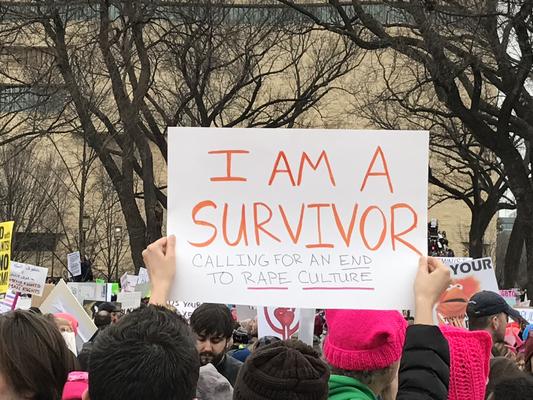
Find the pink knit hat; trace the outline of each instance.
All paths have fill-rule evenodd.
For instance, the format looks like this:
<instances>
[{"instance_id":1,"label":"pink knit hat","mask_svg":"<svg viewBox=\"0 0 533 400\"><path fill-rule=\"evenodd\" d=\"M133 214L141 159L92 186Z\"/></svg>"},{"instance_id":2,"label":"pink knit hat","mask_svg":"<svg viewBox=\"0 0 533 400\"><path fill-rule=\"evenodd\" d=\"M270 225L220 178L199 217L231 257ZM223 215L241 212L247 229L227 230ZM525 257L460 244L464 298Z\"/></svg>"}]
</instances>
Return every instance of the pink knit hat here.
<instances>
[{"instance_id":1,"label":"pink knit hat","mask_svg":"<svg viewBox=\"0 0 533 400\"><path fill-rule=\"evenodd\" d=\"M336 368L354 371L364 371L382 369L390 366L401 358L405 338L407 323L398 311L344 310L326 310L326 317L328 330L323 349L325 358L330 365Z\"/></svg>"},{"instance_id":2,"label":"pink knit hat","mask_svg":"<svg viewBox=\"0 0 533 400\"><path fill-rule=\"evenodd\" d=\"M471 331L446 325L439 327L446 338L448 342L450 350L450 369L449 400L484 400L489 373L492 344L492 340L490 334L485 331Z\"/></svg>"},{"instance_id":3,"label":"pink knit hat","mask_svg":"<svg viewBox=\"0 0 533 400\"><path fill-rule=\"evenodd\" d=\"M70 324L75 334L77 335L78 327L78 322L76 318L72 315L68 313L56 313L55 312L54 317L63 319L68 321Z\"/></svg>"},{"instance_id":4,"label":"pink knit hat","mask_svg":"<svg viewBox=\"0 0 533 400\"><path fill-rule=\"evenodd\" d=\"M74 371L69 373L67 381L64 387L62 396L61 400L81 400L83 394L88 388L88 373L80 371Z\"/></svg>"}]
</instances>

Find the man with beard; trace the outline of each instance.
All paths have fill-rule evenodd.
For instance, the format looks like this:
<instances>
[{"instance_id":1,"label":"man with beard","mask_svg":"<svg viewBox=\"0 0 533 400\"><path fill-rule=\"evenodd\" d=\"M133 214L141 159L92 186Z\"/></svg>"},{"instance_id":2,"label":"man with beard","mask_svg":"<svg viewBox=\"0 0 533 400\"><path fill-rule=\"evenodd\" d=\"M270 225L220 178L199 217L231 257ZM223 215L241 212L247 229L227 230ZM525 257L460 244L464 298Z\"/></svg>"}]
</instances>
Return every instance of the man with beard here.
<instances>
[{"instance_id":1,"label":"man with beard","mask_svg":"<svg viewBox=\"0 0 533 400\"><path fill-rule=\"evenodd\" d=\"M230 310L226 306L219 304L212 304L204 303L193 312L190 319L190 324L192 329L196 336L196 345L200 358L201 365L213 364L221 375L223 375L230 383L233 387L242 364L243 363L225 354L232 346L233 322Z\"/></svg>"},{"instance_id":2,"label":"man with beard","mask_svg":"<svg viewBox=\"0 0 533 400\"><path fill-rule=\"evenodd\" d=\"M518 322L522 322L523 319L518 311L514 310L499 294L488 291L481 291L473 296L470 300L467 307L467 312L469 324L469 330L474 331L481 330L485 330L491 335L493 342L492 356L507 356L504 341L509 317ZM503 350L498 348L503 346Z\"/></svg>"}]
</instances>

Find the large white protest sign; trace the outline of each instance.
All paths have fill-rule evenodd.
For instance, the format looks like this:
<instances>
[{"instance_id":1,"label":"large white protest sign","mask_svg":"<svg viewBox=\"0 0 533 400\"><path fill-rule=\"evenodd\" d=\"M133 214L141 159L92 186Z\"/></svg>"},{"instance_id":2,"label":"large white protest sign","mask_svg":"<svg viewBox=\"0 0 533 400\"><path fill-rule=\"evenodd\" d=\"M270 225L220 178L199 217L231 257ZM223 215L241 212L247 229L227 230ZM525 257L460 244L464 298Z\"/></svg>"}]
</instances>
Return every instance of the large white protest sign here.
<instances>
[{"instance_id":1,"label":"large white protest sign","mask_svg":"<svg viewBox=\"0 0 533 400\"><path fill-rule=\"evenodd\" d=\"M81 340L78 343L78 349L82 343L86 342L93 336L97 329L93 322L76 298L69 289L65 282L62 279L55 287L49 295L40 306L41 313L68 313L74 316L78 322L78 336Z\"/></svg>"},{"instance_id":2,"label":"large white protest sign","mask_svg":"<svg viewBox=\"0 0 533 400\"><path fill-rule=\"evenodd\" d=\"M463 325L466 317L466 310L468 302L473 295L483 290L492 291L499 294L499 290L495 274L493 262L490 258L475 259L453 258L442 258L443 262L450 268L452 281L449 287L441 296L437 309L437 315L440 323L448 323L456 325Z\"/></svg>"},{"instance_id":3,"label":"large white protest sign","mask_svg":"<svg viewBox=\"0 0 533 400\"><path fill-rule=\"evenodd\" d=\"M11 260L11 272L9 280L9 285L10 289L16 292L29 294L33 295L42 296L44 289L48 271L48 269L28 264L20 263Z\"/></svg>"},{"instance_id":4,"label":"large white protest sign","mask_svg":"<svg viewBox=\"0 0 533 400\"><path fill-rule=\"evenodd\" d=\"M427 250L427 196L428 132L345 131L188 128L171 128L169 132L168 205L168 233L177 235L178 267L171 298L238 304L266 304L278 306L391 309L407 309L413 306L412 287L420 255Z\"/></svg>"},{"instance_id":5,"label":"large white protest sign","mask_svg":"<svg viewBox=\"0 0 533 400\"><path fill-rule=\"evenodd\" d=\"M82 274L81 265L81 260L79 251L75 252L67 255L67 266L68 270L73 277L79 276Z\"/></svg>"}]
</instances>

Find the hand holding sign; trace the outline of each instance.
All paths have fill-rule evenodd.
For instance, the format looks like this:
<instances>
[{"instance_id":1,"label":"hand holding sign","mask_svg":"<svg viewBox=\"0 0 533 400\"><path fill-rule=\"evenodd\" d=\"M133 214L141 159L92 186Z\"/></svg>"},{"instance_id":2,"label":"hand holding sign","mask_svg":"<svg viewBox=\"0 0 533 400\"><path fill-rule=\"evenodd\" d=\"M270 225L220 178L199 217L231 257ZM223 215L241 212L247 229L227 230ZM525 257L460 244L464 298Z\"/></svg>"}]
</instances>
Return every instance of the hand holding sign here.
<instances>
[{"instance_id":1,"label":"hand holding sign","mask_svg":"<svg viewBox=\"0 0 533 400\"><path fill-rule=\"evenodd\" d=\"M171 285L172 285L176 271L176 239L174 235L168 237L164 237L151 244L144 250L142 254L144 262L149 272L152 289L150 303L162 305L166 304Z\"/></svg>"},{"instance_id":2,"label":"hand holding sign","mask_svg":"<svg viewBox=\"0 0 533 400\"><path fill-rule=\"evenodd\" d=\"M451 282L451 274L449 268L444 265L440 260L430 257L421 257L419 261L419 267L414 286L416 303L415 318L415 324L424 324L431 325L434 323L433 318L433 308L438 301L441 295Z\"/></svg>"}]
</instances>

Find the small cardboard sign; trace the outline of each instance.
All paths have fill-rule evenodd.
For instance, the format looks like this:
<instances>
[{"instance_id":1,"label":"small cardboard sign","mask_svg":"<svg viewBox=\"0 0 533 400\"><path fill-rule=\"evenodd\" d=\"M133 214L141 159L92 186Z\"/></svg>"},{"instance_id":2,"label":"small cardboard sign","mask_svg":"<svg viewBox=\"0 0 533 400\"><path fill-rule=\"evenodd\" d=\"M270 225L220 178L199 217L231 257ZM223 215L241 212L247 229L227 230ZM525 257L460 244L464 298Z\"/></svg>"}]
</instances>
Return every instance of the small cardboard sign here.
<instances>
[{"instance_id":1,"label":"small cardboard sign","mask_svg":"<svg viewBox=\"0 0 533 400\"><path fill-rule=\"evenodd\" d=\"M515 310L519 312L523 318L531 324L533 324L533 308L516 308L515 306Z\"/></svg>"},{"instance_id":2,"label":"small cardboard sign","mask_svg":"<svg viewBox=\"0 0 533 400\"><path fill-rule=\"evenodd\" d=\"M239 321L243 321L249 319L253 319L257 317L258 313L257 307L253 306L243 305L236 305L236 310L237 318Z\"/></svg>"},{"instance_id":3,"label":"small cardboard sign","mask_svg":"<svg viewBox=\"0 0 533 400\"><path fill-rule=\"evenodd\" d=\"M66 284L70 290L76 298L80 304L83 304L84 300L93 300L106 301L106 285L103 285L92 282L70 282Z\"/></svg>"},{"instance_id":4,"label":"small cardboard sign","mask_svg":"<svg viewBox=\"0 0 533 400\"><path fill-rule=\"evenodd\" d=\"M48 272L48 269L28 264L12 261L11 263L10 284L9 282L10 289L16 292L34 295L41 296L43 293Z\"/></svg>"},{"instance_id":5,"label":"small cardboard sign","mask_svg":"<svg viewBox=\"0 0 533 400\"><path fill-rule=\"evenodd\" d=\"M120 279L121 288L121 292L134 292L138 282L139 277L136 275L131 275L127 273L124 273Z\"/></svg>"},{"instance_id":6,"label":"small cardboard sign","mask_svg":"<svg viewBox=\"0 0 533 400\"><path fill-rule=\"evenodd\" d=\"M82 274L80 253L81 252L77 251L76 252L68 254L67 257L67 266L68 270L72 277L80 276Z\"/></svg>"},{"instance_id":7,"label":"small cardboard sign","mask_svg":"<svg viewBox=\"0 0 533 400\"><path fill-rule=\"evenodd\" d=\"M44 313L68 313L74 316L78 321L78 335L82 342L85 343L93 336L97 329L90 317L87 314L82 306L70 290L66 283L62 279L60 281L40 306L40 310Z\"/></svg>"},{"instance_id":8,"label":"small cardboard sign","mask_svg":"<svg viewBox=\"0 0 533 400\"><path fill-rule=\"evenodd\" d=\"M259 337L270 336L278 337L283 340L289 339L298 334L298 339L309 345L313 345L314 310L305 310L293 308L277 307L258 307L258 333Z\"/></svg>"},{"instance_id":9,"label":"small cardboard sign","mask_svg":"<svg viewBox=\"0 0 533 400\"><path fill-rule=\"evenodd\" d=\"M517 306L517 303L520 298L519 289L513 288L514 289L501 290L499 291L501 296L502 296L511 307L513 307Z\"/></svg>"},{"instance_id":10,"label":"small cardboard sign","mask_svg":"<svg viewBox=\"0 0 533 400\"><path fill-rule=\"evenodd\" d=\"M45 283L43 292L42 296L32 295L31 302L31 306L39 308L40 306L52 291L56 285L52 284L46 284Z\"/></svg>"},{"instance_id":11,"label":"small cardboard sign","mask_svg":"<svg viewBox=\"0 0 533 400\"><path fill-rule=\"evenodd\" d=\"M142 267L139 269L138 280L137 284L140 284L149 283L149 274L147 269Z\"/></svg>"},{"instance_id":12,"label":"small cardboard sign","mask_svg":"<svg viewBox=\"0 0 533 400\"><path fill-rule=\"evenodd\" d=\"M117 302L121 303L122 307L122 310L126 313L130 312L140 307L141 302L141 298L142 292L122 292L117 295Z\"/></svg>"},{"instance_id":13,"label":"small cardboard sign","mask_svg":"<svg viewBox=\"0 0 533 400\"><path fill-rule=\"evenodd\" d=\"M171 298L230 304L267 304L280 307L331 308L410 309L414 302L412 288L420 256L427 251L427 214L428 132L400 131L365 131L274 129L169 128L168 193L168 233L177 237L177 271Z\"/></svg>"},{"instance_id":14,"label":"small cardboard sign","mask_svg":"<svg viewBox=\"0 0 533 400\"><path fill-rule=\"evenodd\" d=\"M0 298L8 291L9 285L10 266L11 256L11 252L13 231L14 221L4 222L0 223Z\"/></svg>"},{"instance_id":15,"label":"small cardboard sign","mask_svg":"<svg viewBox=\"0 0 533 400\"><path fill-rule=\"evenodd\" d=\"M436 309L439 323L444 324L451 324L457 326L465 326L466 310L468 302L473 295L483 290L492 291L499 294L499 290L495 274L493 262L490 258L472 259L467 259L461 258L457 259L451 258L447 258L442 260L451 269L451 273L452 282L448 288L442 295Z\"/></svg>"},{"instance_id":16,"label":"small cardboard sign","mask_svg":"<svg viewBox=\"0 0 533 400\"><path fill-rule=\"evenodd\" d=\"M18 301L19 296L20 295L15 292L11 290L8 290L3 299L0 299L0 314L2 314L10 311L16 309L16 305Z\"/></svg>"},{"instance_id":17,"label":"small cardboard sign","mask_svg":"<svg viewBox=\"0 0 533 400\"><path fill-rule=\"evenodd\" d=\"M141 298L147 298L151 296L151 286L149 282L146 283L138 284L137 284L135 288L135 292L140 292L141 294Z\"/></svg>"}]
</instances>

